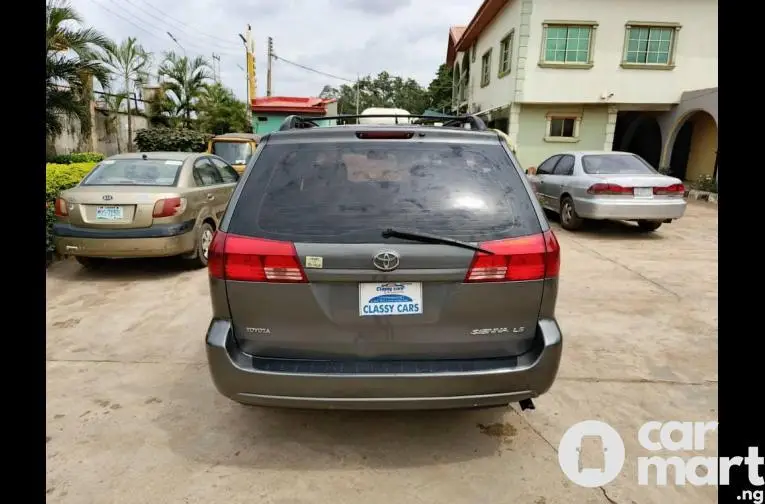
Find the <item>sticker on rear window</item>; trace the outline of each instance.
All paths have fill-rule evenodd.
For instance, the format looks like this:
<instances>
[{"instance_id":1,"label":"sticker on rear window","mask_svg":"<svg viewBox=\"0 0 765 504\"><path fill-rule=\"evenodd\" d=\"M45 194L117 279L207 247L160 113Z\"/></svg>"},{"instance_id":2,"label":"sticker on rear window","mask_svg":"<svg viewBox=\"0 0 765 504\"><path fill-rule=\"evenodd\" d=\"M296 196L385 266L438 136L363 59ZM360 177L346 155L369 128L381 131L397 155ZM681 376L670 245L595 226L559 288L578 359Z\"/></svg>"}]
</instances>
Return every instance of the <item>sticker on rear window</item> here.
<instances>
[{"instance_id":1,"label":"sticker on rear window","mask_svg":"<svg viewBox=\"0 0 765 504\"><path fill-rule=\"evenodd\" d=\"M178 166L182 165L182 161L172 160L166 160L165 163L167 165L174 165Z\"/></svg>"},{"instance_id":2,"label":"sticker on rear window","mask_svg":"<svg viewBox=\"0 0 765 504\"><path fill-rule=\"evenodd\" d=\"M323 268L323 257L313 256L306 256L306 268L314 268L319 269Z\"/></svg>"}]
</instances>

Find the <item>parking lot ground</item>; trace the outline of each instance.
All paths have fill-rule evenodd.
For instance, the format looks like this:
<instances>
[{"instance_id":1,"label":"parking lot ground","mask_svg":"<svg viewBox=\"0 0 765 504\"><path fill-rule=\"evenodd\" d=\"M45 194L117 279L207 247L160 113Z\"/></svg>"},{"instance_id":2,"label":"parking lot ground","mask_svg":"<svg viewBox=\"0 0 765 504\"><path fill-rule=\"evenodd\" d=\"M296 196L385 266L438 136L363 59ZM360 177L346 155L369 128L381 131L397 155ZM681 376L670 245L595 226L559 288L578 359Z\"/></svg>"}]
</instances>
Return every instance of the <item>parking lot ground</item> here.
<instances>
[{"instance_id":1,"label":"parking lot ground","mask_svg":"<svg viewBox=\"0 0 765 504\"><path fill-rule=\"evenodd\" d=\"M185 271L172 261L137 261L117 264L98 272L87 272L71 259L50 266L47 277L47 497L55 503L271 503L278 504L422 502L543 504L564 503L716 503L715 487L638 486L636 457L650 455L637 442L637 428L649 420L711 421L717 419L717 207L691 203L684 218L647 236L623 223L605 223L574 234L555 228L563 251L558 315L564 334L564 352L559 377L550 392L536 401L537 410L520 412L519 408L437 412L332 412L273 410L243 407L217 395L206 370L203 339L210 315L206 271ZM604 488L584 489L566 480L557 463L557 444L568 426L586 419L601 419L616 428L625 440L627 460L622 474ZM717 436L708 435L706 456L717 456Z\"/></svg>"}]
</instances>

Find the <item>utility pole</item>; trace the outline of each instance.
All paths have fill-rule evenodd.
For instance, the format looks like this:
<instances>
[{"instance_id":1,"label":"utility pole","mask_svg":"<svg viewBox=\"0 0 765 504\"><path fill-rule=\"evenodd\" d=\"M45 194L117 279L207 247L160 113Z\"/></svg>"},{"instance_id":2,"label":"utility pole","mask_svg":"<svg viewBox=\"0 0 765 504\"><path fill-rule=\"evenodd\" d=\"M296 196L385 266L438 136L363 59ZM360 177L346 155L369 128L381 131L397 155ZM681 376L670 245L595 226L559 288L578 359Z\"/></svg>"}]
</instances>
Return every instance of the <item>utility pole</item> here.
<instances>
[{"instance_id":1,"label":"utility pole","mask_svg":"<svg viewBox=\"0 0 765 504\"><path fill-rule=\"evenodd\" d=\"M255 58L255 48L251 33L251 26L247 24L246 36L238 34L245 47L246 53L246 66L247 88L247 112L248 120L252 126L252 104L256 94Z\"/></svg>"},{"instance_id":2,"label":"utility pole","mask_svg":"<svg viewBox=\"0 0 765 504\"><path fill-rule=\"evenodd\" d=\"M357 73L356 90L356 115L358 116L359 114L360 93L360 79L358 74ZM358 118L356 120L358 124Z\"/></svg>"},{"instance_id":3,"label":"utility pole","mask_svg":"<svg viewBox=\"0 0 765 504\"><path fill-rule=\"evenodd\" d=\"M273 47L273 41L272 37L268 37L268 45L267 74L267 87L266 96L272 96L272 69Z\"/></svg>"},{"instance_id":4,"label":"utility pole","mask_svg":"<svg viewBox=\"0 0 765 504\"><path fill-rule=\"evenodd\" d=\"M216 83L220 83L220 55L215 54L217 53L212 53L213 65L214 79ZM216 67L216 61L217 63L217 70Z\"/></svg>"}]
</instances>

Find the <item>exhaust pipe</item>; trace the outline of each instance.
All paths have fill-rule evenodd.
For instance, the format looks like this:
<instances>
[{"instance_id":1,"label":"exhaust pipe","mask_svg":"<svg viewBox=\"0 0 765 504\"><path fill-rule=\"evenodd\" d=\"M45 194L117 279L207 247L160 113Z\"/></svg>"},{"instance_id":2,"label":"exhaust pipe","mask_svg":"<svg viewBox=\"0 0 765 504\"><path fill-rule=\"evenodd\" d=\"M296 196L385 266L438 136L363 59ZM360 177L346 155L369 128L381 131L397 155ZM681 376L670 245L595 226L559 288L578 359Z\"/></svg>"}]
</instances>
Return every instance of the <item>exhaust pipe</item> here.
<instances>
[{"instance_id":1,"label":"exhaust pipe","mask_svg":"<svg viewBox=\"0 0 765 504\"><path fill-rule=\"evenodd\" d=\"M520 407L522 412L523 411L529 409L534 410L535 406L532 400L530 399L524 399L519 402Z\"/></svg>"}]
</instances>

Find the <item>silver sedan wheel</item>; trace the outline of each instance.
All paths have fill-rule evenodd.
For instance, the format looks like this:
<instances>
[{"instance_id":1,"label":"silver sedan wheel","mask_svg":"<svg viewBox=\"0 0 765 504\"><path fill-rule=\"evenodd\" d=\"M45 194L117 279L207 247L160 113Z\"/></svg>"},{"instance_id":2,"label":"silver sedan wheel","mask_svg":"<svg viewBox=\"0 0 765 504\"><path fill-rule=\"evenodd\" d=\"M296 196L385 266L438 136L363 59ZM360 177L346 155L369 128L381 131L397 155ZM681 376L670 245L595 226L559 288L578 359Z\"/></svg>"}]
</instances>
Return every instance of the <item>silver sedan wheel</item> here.
<instances>
[{"instance_id":1,"label":"silver sedan wheel","mask_svg":"<svg viewBox=\"0 0 765 504\"><path fill-rule=\"evenodd\" d=\"M205 229L202 234L201 239L201 251L204 258L207 259L210 245L212 240L213 234L211 230Z\"/></svg>"},{"instance_id":2,"label":"silver sedan wheel","mask_svg":"<svg viewBox=\"0 0 765 504\"><path fill-rule=\"evenodd\" d=\"M561 210L561 218L564 223L569 223L573 216L573 208L569 201L563 203Z\"/></svg>"}]
</instances>

